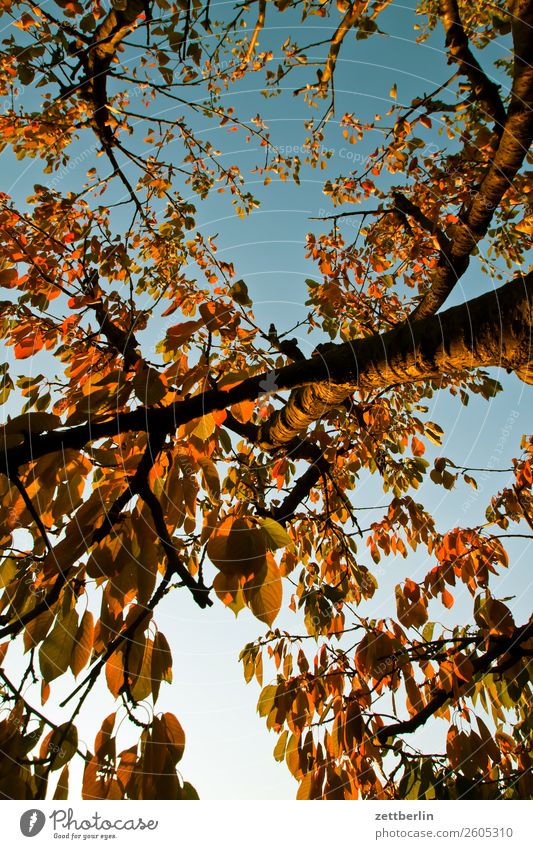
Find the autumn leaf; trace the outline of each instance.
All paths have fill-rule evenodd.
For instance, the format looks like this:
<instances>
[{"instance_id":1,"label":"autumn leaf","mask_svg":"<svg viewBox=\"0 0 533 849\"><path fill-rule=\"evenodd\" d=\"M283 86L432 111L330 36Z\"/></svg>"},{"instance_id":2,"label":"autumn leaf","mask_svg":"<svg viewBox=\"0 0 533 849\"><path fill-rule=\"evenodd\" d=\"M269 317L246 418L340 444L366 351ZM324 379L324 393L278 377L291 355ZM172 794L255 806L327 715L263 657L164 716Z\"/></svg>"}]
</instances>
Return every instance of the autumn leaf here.
<instances>
[{"instance_id":1,"label":"autumn leaf","mask_svg":"<svg viewBox=\"0 0 533 849\"><path fill-rule=\"evenodd\" d=\"M75 678L87 664L90 658L93 647L94 637L94 619L92 613L87 609L83 615L74 639L74 644L70 660L70 667Z\"/></svg>"},{"instance_id":2,"label":"autumn leaf","mask_svg":"<svg viewBox=\"0 0 533 849\"><path fill-rule=\"evenodd\" d=\"M167 389L164 377L159 374L155 369L149 368L139 370L133 380L133 388L136 396L145 406L151 406L161 401L167 393Z\"/></svg>"},{"instance_id":3,"label":"autumn leaf","mask_svg":"<svg viewBox=\"0 0 533 849\"><path fill-rule=\"evenodd\" d=\"M227 575L238 575L247 576L258 573L264 568L266 560L266 545L261 530L250 520L245 518L228 516L211 536L207 545L207 554L217 568Z\"/></svg>"},{"instance_id":4,"label":"autumn leaf","mask_svg":"<svg viewBox=\"0 0 533 849\"><path fill-rule=\"evenodd\" d=\"M75 610L71 610L65 617L58 618L52 630L42 643L39 653L39 664L44 680L49 683L64 673L69 665L71 653L78 627L78 617Z\"/></svg>"},{"instance_id":5,"label":"autumn leaf","mask_svg":"<svg viewBox=\"0 0 533 849\"><path fill-rule=\"evenodd\" d=\"M233 300L237 303L243 306L252 306L252 302L249 296L248 289L244 281L242 280L237 280L230 288L230 293Z\"/></svg>"},{"instance_id":6,"label":"autumn leaf","mask_svg":"<svg viewBox=\"0 0 533 849\"><path fill-rule=\"evenodd\" d=\"M234 612L235 616L246 606L246 604L242 590L242 576L236 573L235 574L220 572L215 575L213 582L213 587L218 597L224 605L228 607Z\"/></svg>"},{"instance_id":7,"label":"autumn leaf","mask_svg":"<svg viewBox=\"0 0 533 849\"><path fill-rule=\"evenodd\" d=\"M279 548L285 548L292 545L292 541L282 525L270 518L259 519L260 527L267 547L269 550L274 551Z\"/></svg>"},{"instance_id":8,"label":"autumn leaf","mask_svg":"<svg viewBox=\"0 0 533 849\"><path fill-rule=\"evenodd\" d=\"M265 623L270 627L278 615L282 601L282 585L280 572L274 557L267 552L265 565L259 573L255 573L244 585L243 592L246 603L256 618Z\"/></svg>"},{"instance_id":9,"label":"autumn leaf","mask_svg":"<svg viewBox=\"0 0 533 849\"><path fill-rule=\"evenodd\" d=\"M172 655L170 647L164 635L159 630L154 638L151 662L152 693L154 702L158 699L160 684L163 680L168 683L172 683Z\"/></svg>"}]
</instances>

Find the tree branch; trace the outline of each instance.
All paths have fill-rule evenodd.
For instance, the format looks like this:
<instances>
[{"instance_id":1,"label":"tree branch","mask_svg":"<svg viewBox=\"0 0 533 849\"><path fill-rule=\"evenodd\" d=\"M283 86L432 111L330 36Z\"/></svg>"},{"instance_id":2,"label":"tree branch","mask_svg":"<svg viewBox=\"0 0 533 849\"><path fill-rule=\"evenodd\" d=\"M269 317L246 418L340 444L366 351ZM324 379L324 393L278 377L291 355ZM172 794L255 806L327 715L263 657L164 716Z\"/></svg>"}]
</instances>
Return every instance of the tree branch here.
<instances>
[{"instance_id":1,"label":"tree branch","mask_svg":"<svg viewBox=\"0 0 533 849\"><path fill-rule=\"evenodd\" d=\"M533 620L527 624L516 629L512 636L507 638L498 637L490 639L489 647L485 653L478 657L472 654L469 656L474 672L474 676L490 672L494 660L508 653L521 656L521 644L533 637ZM418 712L408 720L386 726L379 731L377 735L378 740L383 744L387 739L403 734L410 734L425 723L442 707L455 696L454 689L439 688L423 709ZM468 686L470 682L457 681L456 686L462 689Z\"/></svg>"},{"instance_id":2,"label":"tree branch","mask_svg":"<svg viewBox=\"0 0 533 849\"><path fill-rule=\"evenodd\" d=\"M455 62L459 67L461 74L469 80L475 99L485 110L495 123L495 133L500 136L506 119L506 111L500 96L499 88L493 81L488 78L470 49L469 41L464 29L460 16L457 0L440 0L440 8L442 20L446 35L446 46L449 56L448 60L449 64Z\"/></svg>"},{"instance_id":3,"label":"tree branch","mask_svg":"<svg viewBox=\"0 0 533 849\"><path fill-rule=\"evenodd\" d=\"M258 0L258 17L248 47L247 51L239 70L245 69L253 57L254 51L259 35L265 24L266 10L266 0Z\"/></svg>"},{"instance_id":4,"label":"tree branch","mask_svg":"<svg viewBox=\"0 0 533 849\"><path fill-rule=\"evenodd\" d=\"M329 346L326 353L285 366L275 373L276 392L294 389L284 407L274 412L258 431L258 442L264 450L287 446L310 425L344 402L354 391L381 388L415 381L436 379L453 369L497 366L516 371L522 380L533 381L532 327L533 271L497 289L436 316L399 326L383 334ZM254 376L228 390L213 389L165 407L140 408L102 420L40 434L32 434L32 439L4 451L0 457L0 472L9 476L24 464L48 454L70 449L78 450L92 442L126 432L158 432L170 434L179 426L214 411L224 410L242 401L258 399L262 394L264 385L273 376L270 372Z\"/></svg>"},{"instance_id":5,"label":"tree branch","mask_svg":"<svg viewBox=\"0 0 533 849\"><path fill-rule=\"evenodd\" d=\"M530 364L533 360L532 335L533 271L526 276L437 316L431 316L413 323L408 322L384 334L333 346L321 357L315 357L326 370L329 380L319 380L320 368L316 367L317 379L293 391L284 408L275 412L261 428L260 443L264 449L288 443L300 435L313 423L341 404L354 390L365 390L422 380L435 379L456 368L473 368L481 366L501 366L514 371L525 381L533 380ZM279 387L281 375L277 374L276 381ZM301 366L309 368L309 360ZM518 329L523 321L523 330Z\"/></svg>"},{"instance_id":6,"label":"tree branch","mask_svg":"<svg viewBox=\"0 0 533 849\"><path fill-rule=\"evenodd\" d=\"M399 191L392 192L392 198L397 209L413 218L421 227L436 238L443 254L447 254L450 244L448 239L436 222L431 221L423 212L419 207Z\"/></svg>"},{"instance_id":7,"label":"tree branch","mask_svg":"<svg viewBox=\"0 0 533 849\"><path fill-rule=\"evenodd\" d=\"M326 460L321 455L316 461L312 463L299 479L298 479L290 492L280 505L273 509L265 512L276 521L283 525L287 524L294 516L296 510L300 504L309 494L311 490L318 482L321 477L329 466Z\"/></svg>"},{"instance_id":8,"label":"tree branch","mask_svg":"<svg viewBox=\"0 0 533 849\"><path fill-rule=\"evenodd\" d=\"M133 476L128 479L126 488L118 497L109 510L104 509L104 519L101 525L94 530L87 548L102 541L112 530L119 520L123 509L133 496L139 494L141 485L147 484L148 475L163 446L166 437L165 433L156 431L149 434L148 444ZM30 610L0 630L0 638L15 634L45 611L50 610L57 601L72 572L75 561L65 568L60 568L53 585L47 595ZM52 563L58 559L53 548L48 544ZM37 514L33 514L35 520L41 522ZM2 616L0 622L6 619Z\"/></svg>"},{"instance_id":9,"label":"tree branch","mask_svg":"<svg viewBox=\"0 0 533 849\"><path fill-rule=\"evenodd\" d=\"M345 38L354 25L367 4L367 0L359 0L359 2L354 2L348 9L334 34L331 39L328 56L324 69L319 72L319 88L325 92L332 81L340 49Z\"/></svg>"},{"instance_id":10,"label":"tree branch","mask_svg":"<svg viewBox=\"0 0 533 849\"><path fill-rule=\"evenodd\" d=\"M39 515L32 502L24 485L16 473L9 478L19 491L28 511L33 519L38 529L44 543L49 552L52 551L52 546L45 527Z\"/></svg>"},{"instance_id":11,"label":"tree branch","mask_svg":"<svg viewBox=\"0 0 533 849\"><path fill-rule=\"evenodd\" d=\"M177 574L183 583L188 588L197 604L202 608L211 606L212 602L208 595L208 589L195 581L186 567L178 557L167 528L164 517L163 510L159 501L146 482L142 482L138 493L149 509L154 523L155 529L167 558L168 565L171 575Z\"/></svg>"},{"instance_id":12,"label":"tree branch","mask_svg":"<svg viewBox=\"0 0 533 849\"><path fill-rule=\"evenodd\" d=\"M530 35L533 24L533 0L517 0L515 7L516 17L513 24L514 56L513 80L510 105L504 121L498 147L493 156L481 182L459 214L459 222L450 228L448 236L450 244L449 249L440 253L436 266L432 274L430 287L411 315L413 321L434 314L443 304L459 279L466 272L474 248L486 234L495 212L512 183L523 163L533 140L533 61ZM453 6L456 0L444 0Z\"/></svg>"}]
</instances>

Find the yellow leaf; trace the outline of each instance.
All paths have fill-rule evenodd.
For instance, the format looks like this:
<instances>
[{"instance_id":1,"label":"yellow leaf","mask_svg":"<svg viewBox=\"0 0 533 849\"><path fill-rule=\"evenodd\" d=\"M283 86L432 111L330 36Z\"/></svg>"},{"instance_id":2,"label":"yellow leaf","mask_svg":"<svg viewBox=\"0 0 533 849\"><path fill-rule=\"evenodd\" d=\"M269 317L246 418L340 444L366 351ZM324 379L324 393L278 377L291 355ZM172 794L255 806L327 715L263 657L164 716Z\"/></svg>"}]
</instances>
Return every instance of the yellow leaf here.
<instances>
[{"instance_id":1,"label":"yellow leaf","mask_svg":"<svg viewBox=\"0 0 533 849\"><path fill-rule=\"evenodd\" d=\"M192 435L205 442L214 432L216 427L216 423L213 416L211 413L193 420L180 428L180 435Z\"/></svg>"},{"instance_id":2,"label":"yellow leaf","mask_svg":"<svg viewBox=\"0 0 533 849\"><path fill-rule=\"evenodd\" d=\"M67 763L63 768L56 787L53 798L55 800L68 800L69 769Z\"/></svg>"},{"instance_id":3,"label":"yellow leaf","mask_svg":"<svg viewBox=\"0 0 533 849\"><path fill-rule=\"evenodd\" d=\"M136 701L141 701L149 697L152 693L152 679L151 675L152 667L153 641L147 638L140 672L137 679L131 688L131 694Z\"/></svg>"},{"instance_id":4,"label":"yellow leaf","mask_svg":"<svg viewBox=\"0 0 533 849\"><path fill-rule=\"evenodd\" d=\"M281 524L270 518L266 518L259 520L267 548L273 551L279 548L285 548L293 544L291 539Z\"/></svg>"},{"instance_id":5,"label":"yellow leaf","mask_svg":"<svg viewBox=\"0 0 533 849\"><path fill-rule=\"evenodd\" d=\"M275 760L279 762L283 762L285 755L285 751L289 732L285 729L281 734L277 742L273 752Z\"/></svg>"},{"instance_id":6,"label":"yellow leaf","mask_svg":"<svg viewBox=\"0 0 533 849\"><path fill-rule=\"evenodd\" d=\"M522 221L515 225L516 230L523 233L527 235L533 235L533 216L528 216L522 220Z\"/></svg>"}]
</instances>

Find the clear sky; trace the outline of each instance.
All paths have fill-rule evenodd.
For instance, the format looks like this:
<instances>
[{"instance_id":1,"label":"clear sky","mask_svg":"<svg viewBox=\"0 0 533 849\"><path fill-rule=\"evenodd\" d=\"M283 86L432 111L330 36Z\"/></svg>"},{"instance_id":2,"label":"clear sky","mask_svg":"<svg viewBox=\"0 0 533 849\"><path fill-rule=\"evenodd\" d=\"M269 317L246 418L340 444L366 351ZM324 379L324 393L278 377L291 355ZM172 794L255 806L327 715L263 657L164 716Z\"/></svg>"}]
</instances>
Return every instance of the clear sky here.
<instances>
[{"instance_id":1,"label":"clear sky","mask_svg":"<svg viewBox=\"0 0 533 849\"><path fill-rule=\"evenodd\" d=\"M302 169L300 186L275 181L266 188L251 175L249 185L261 201L261 207L245 220L236 218L226 197L215 195L206 203L197 202L200 230L206 234L218 233L219 255L235 263L237 278L244 278L252 295L257 323L265 328L273 320L281 333L305 317L305 277L317 276L315 267L305 258L304 242L307 231L321 232L325 225L308 219L333 212L321 189L325 177L360 170L373 147L370 137L353 148L344 139L338 123L346 111L365 119L388 111L390 86L397 82L398 102L406 102L431 90L452 75L443 52L442 29L425 45L415 42L413 3L393 3L378 24L388 34L360 42L348 37L341 51L336 78L336 114L328 129L324 145L333 151L327 172ZM241 647L261 634L263 626L245 609L237 619L220 604L201 612L186 593L175 593L158 608L157 621L174 649L174 684L163 685L158 708L174 710L185 728L188 743L181 766L184 777L194 784L202 798L255 799L293 798L297 787L285 766L274 762L271 752L277 740L254 710L259 692L256 682L246 686L237 658ZM429 417L445 428L445 445L427 454L428 460L439 454L469 466L508 468L511 457L518 455L520 436L531 429L531 391L514 376L497 375L506 390L488 403L473 396L467 408L444 392L434 398ZM273 141L288 153L300 151L304 137L303 120L310 115L301 98L291 95L299 79L290 77L282 96L266 100L260 97L261 79L249 75L228 97L240 118L248 119L259 112L269 125ZM432 508L440 529L479 522L492 493L506 484L509 474L478 476L478 493L460 482L452 493L426 483L415 497ZM382 587L363 612L378 616L394 613L394 585L405 577L425 574L430 562L421 555L407 561L390 557L376 570ZM523 545L508 546L514 556L510 570L498 580L504 596L517 596L511 605L520 623L529 615L531 596L530 566ZM47 183L36 160L17 162L7 153L3 155L4 190L22 201L35 182ZM205 131L212 143L223 150L224 162L239 161L243 171L256 165L259 155L253 144L245 144L243 136L213 125ZM80 735L91 747L96 729L95 720L103 717L106 703L113 710L112 697L102 687L93 694L89 715ZM454 303L491 288L491 280L481 275L476 260L453 296ZM378 480L363 480L353 499L358 508L387 503L391 497L380 492ZM300 42L317 41L325 23L318 18L298 29ZM61 191L84 179L90 161L84 161L78 172L69 172L56 187ZM271 30L267 27L261 42L274 46L286 37L285 28ZM452 617L469 616L472 601L459 595ZM294 628L294 615L283 613L275 626ZM300 348L309 355L317 341L300 336ZM71 689L73 682L62 679L52 686L54 692ZM492 56L505 55L505 42L492 48ZM265 684L273 674L273 667L265 668ZM157 104L153 115L169 116ZM38 356L30 367L43 371ZM211 3L213 11L233 4ZM28 373L28 362L21 366Z\"/></svg>"}]
</instances>

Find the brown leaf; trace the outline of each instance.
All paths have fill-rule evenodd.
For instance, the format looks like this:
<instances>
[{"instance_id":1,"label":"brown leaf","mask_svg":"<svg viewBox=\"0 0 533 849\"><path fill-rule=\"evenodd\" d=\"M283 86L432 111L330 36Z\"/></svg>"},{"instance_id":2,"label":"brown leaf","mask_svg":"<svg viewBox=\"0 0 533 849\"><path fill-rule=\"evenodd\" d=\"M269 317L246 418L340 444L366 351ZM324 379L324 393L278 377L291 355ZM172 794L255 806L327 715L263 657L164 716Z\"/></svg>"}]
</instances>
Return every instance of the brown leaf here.
<instances>
[{"instance_id":1,"label":"brown leaf","mask_svg":"<svg viewBox=\"0 0 533 849\"><path fill-rule=\"evenodd\" d=\"M94 619L92 613L87 610L83 614L81 622L77 631L70 661L70 667L73 674L76 677L86 665L89 660L93 648L94 632Z\"/></svg>"},{"instance_id":2,"label":"brown leaf","mask_svg":"<svg viewBox=\"0 0 533 849\"><path fill-rule=\"evenodd\" d=\"M270 627L278 615L282 601L282 584L280 570L273 556L267 552L266 557L266 567L257 575L251 578L244 586L243 591L247 605L255 616Z\"/></svg>"},{"instance_id":3,"label":"brown leaf","mask_svg":"<svg viewBox=\"0 0 533 849\"><path fill-rule=\"evenodd\" d=\"M123 652L120 648L118 651L113 652L106 662L105 669L105 675L108 688L112 695L117 698L124 683Z\"/></svg>"},{"instance_id":4,"label":"brown leaf","mask_svg":"<svg viewBox=\"0 0 533 849\"><path fill-rule=\"evenodd\" d=\"M264 568L266 560L266 545L261 530L257 527L247 518L235 518L229 515L211 536L207 545L207 554L218 569L228 575L239 575L248 576L258 573Z\"/></svg>"},{"instance_id":5,"label":"brown leaf","mask_svg":"<svg viewBox=\"0 0 533 849\"><path fill-rule=\"evenodd\" d=\"M152 654L151 667L152 691L154 704L158 697L161 681L172 683L172 656L169 644L164 635L159 630L154 638Z\"/></svg>"},{"instance_id":6,"label":"brown leaf","mask_svg":"<svg viewBox=\"0 0 533 849\"><path fill-rule=\"evenodd\" d=\"M161 718L164 725L165 733L169 745L168 747L171 758L174 764L178 763L182 758L185 746L185 734L181 725L173 713L166 712Z\"/></svg>"}]
</instances>

